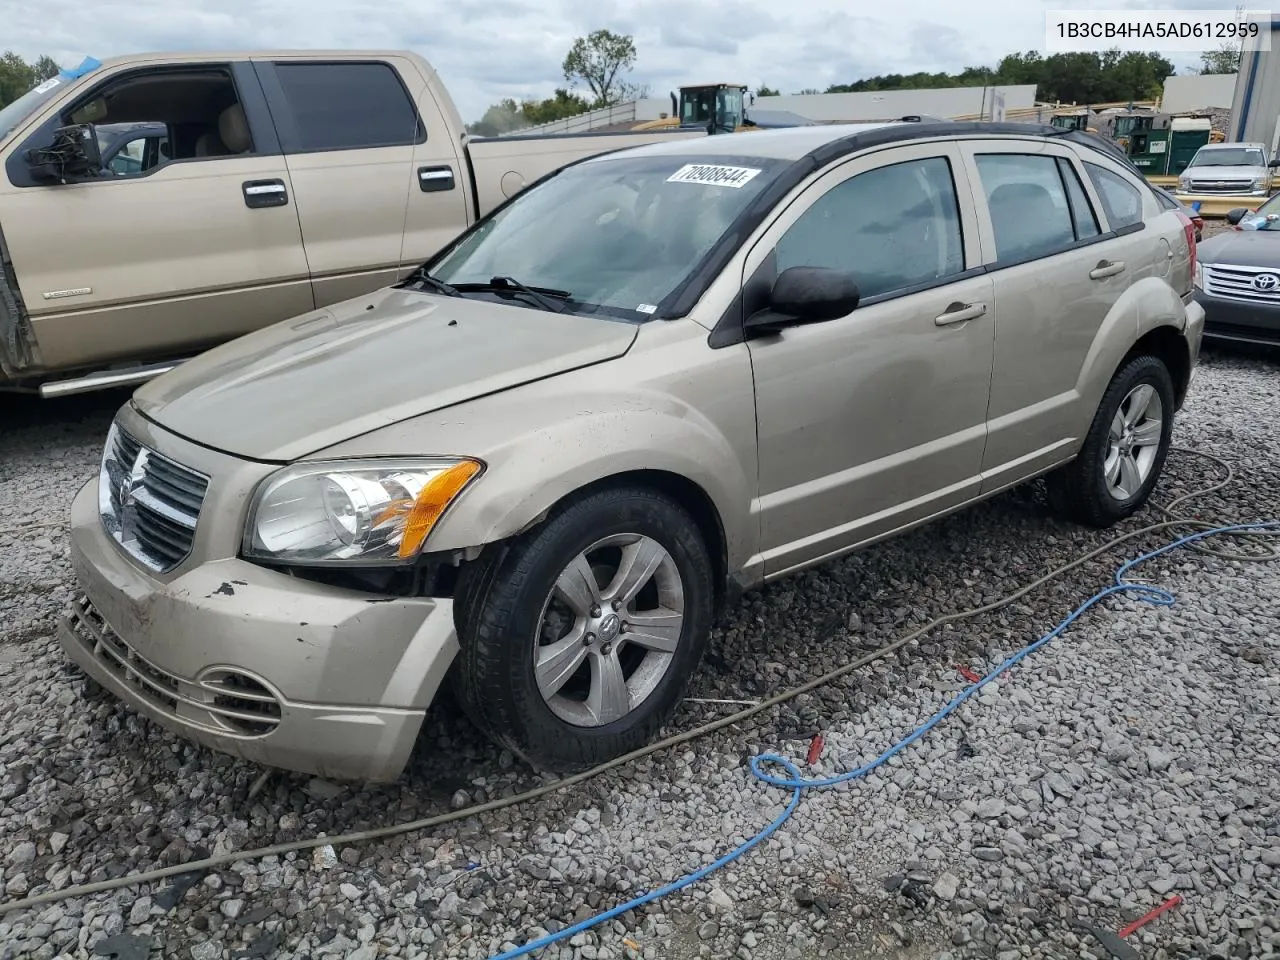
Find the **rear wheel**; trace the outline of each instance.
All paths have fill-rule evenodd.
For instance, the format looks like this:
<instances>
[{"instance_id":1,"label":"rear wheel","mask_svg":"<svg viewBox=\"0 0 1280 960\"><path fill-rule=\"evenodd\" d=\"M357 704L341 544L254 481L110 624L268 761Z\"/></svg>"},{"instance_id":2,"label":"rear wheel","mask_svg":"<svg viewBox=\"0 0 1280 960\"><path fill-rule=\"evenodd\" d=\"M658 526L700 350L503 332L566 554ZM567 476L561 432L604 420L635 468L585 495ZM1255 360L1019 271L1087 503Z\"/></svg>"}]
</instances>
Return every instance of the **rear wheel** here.
<instances>
[{"instance_id":1,"label":"rear wheel","mask_svg":"<svg viewBox=\"0 0 1280 960\"><path fill-rule=\"evenodd\" d=\"M653 490L630 488L598 491L572 503L497 555L479 561L459 590L459 694L468 713L490 736L536 767L568 771L602 762L646 744L674 710L702 656L712 620L713 566L694 519L678 504Z\"/></svg>"},{"instance_id":2,"label":"rear wheel","mask_svg":"<svg viewBox=\"0 0 1280 960\"><path fill-rule=\"evenodd\" d=\"M1063 515L1092 526L1106 527L1133 514L1146 503L1160 476L1170 446L1176 398L1172 378L1163 361L1146 354L1132 359L1116 374L1103 397L1080 452L1076 459L1047 478L1051 504Z\"/></svg>"}]
</instances>

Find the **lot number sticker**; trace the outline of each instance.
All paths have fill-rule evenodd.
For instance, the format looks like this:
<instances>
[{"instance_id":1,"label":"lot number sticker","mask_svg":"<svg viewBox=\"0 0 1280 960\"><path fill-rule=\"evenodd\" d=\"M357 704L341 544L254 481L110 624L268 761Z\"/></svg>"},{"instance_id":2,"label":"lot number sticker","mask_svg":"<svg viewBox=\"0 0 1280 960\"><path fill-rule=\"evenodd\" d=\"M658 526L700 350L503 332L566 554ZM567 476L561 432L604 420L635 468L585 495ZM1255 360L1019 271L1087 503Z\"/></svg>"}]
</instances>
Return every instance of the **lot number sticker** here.
<instances>
[{"instance_id":1,"label":"lot number sticker","mask_svg":"<svg viewBox=\"0 0 1280 960\"><path fill-rule=\"evenodd\" d=\"M668 178L668 182L693 183L740 188L762 171L758 169L733 166L702 164L688 164L681 168Z\"/></svg>"}]
</instances>

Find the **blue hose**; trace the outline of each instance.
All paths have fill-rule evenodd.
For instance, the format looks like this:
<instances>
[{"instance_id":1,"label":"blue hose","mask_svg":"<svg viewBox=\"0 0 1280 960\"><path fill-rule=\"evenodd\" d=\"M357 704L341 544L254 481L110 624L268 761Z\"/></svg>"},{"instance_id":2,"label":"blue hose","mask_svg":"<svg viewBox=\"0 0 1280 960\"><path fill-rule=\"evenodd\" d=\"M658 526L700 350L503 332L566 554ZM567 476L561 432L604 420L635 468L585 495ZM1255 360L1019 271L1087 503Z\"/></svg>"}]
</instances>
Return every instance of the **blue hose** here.
<instances>
[{"instance_id":1,"label":"blue hose","mask_svg":"<svg viewBox=\"0 0 1280 960\"><path fill-rule=\"evenodd\" d=\"M1138 599L1156 606L1171 606L1175 601L1174 594L1161 588L1125 581L1124 576L1136 566L1197 541L1219 535L1280 530L1280 521L1217 527L1187 536L1126 562L1116 571L1114 583L1090 597L1049 632L1007 659L983 678L971 684L914 731L865 765L837 776L822 778L804 778L795 762L776 754L763 754L750 758L751 772L763 782L792 791L791 798L783 811L756 835L713 862L677 880L566 928L492 957L491 960L511 960L551 946L574 935L696 883L742 856L773 834L794 814L806 789L828 787L863 777L924 736L981 688L1060 635L1087 610L1107 597L1121 593L1132 593ZM764 772L766 764L781 767L789 776L783 777Z\"/></svg>"}]
</instances>

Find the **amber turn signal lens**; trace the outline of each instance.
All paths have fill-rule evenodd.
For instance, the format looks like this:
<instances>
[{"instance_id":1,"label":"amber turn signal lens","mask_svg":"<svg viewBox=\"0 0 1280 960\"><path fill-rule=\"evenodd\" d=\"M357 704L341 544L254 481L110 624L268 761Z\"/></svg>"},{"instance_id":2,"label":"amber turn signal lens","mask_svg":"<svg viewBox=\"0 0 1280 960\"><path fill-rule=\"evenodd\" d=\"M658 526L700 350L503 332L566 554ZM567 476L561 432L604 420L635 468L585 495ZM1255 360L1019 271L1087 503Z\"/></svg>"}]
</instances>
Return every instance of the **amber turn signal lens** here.
<instances>
[{"instance_id":1,"label":"amber turn signal lens","mask_svg":"<svg viewBox=\"0 0 1280 960\"><path fill-rule=\"evenodd\" d=\"M434 526L449 504L481 469L480 463L470 460L464 460L435 476L421 489L410 511L400 543L398 553L400 558L407 559L417 554Z\"/></svg>"}]
</instances>

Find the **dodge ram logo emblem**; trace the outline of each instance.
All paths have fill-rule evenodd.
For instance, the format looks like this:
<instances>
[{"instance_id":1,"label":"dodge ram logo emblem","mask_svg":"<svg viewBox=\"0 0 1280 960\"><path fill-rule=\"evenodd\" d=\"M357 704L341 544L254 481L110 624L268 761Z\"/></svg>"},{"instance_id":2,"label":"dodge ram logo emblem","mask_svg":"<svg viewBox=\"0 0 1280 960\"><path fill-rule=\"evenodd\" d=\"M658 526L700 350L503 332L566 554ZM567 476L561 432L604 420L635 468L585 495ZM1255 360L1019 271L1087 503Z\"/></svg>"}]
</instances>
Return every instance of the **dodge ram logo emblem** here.
<instances>
[{"instance_id":1,"label":"dodge ram logo emblem","mask_svg":"<svg viewBox=\"0 0 1280 960\"><path fill-rule=\"evenodd\" d=\"M1267 292L1276 291L1280 286L1280 275L1269 273L1264 273L1253 277L1252 284L1256 290Z\"/></svg>"}]
</instances>

